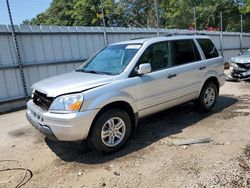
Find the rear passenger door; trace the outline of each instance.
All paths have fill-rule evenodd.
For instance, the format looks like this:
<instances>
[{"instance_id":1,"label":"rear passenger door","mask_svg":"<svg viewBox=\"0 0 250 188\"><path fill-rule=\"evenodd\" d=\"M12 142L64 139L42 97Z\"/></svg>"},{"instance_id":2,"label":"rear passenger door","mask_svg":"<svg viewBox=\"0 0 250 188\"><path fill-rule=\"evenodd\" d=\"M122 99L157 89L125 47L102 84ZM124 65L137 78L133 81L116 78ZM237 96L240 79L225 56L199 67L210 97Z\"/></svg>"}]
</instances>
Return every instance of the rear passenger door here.
<instances>
[{"instance_id":1,"label":"rear passenger door","mask_svg":"<svg viewBox=\"0 0 250 188\"><path fill-rule=\"evenodd\" d=\"M213 71L220 75L223 74L224 74L224 66L222 57L220 57L218 52L215 46L211 40L210 39L202 38L201 39L197 39L197 41L199 44L203 52L205 60L204 60L206 67L206 71Z\"/></svg>"},{"instance_id":2,"label":"rear passenger door","mask_svg":"<svg viewBox=\"0 0 250 188\"><path fill-rule=\"evenodd\" d=\"M173 66L178 67L177 73L178 75L178 86L179 84L178 96L187 100L190 100L196 97L201 85L201 80L203 77L206 68L204 62L203 62L199 51L197 47L196 42L192 39L187 39L183 40L176 40L171 42L173 57Z\"/></svg>"}]
</instances>

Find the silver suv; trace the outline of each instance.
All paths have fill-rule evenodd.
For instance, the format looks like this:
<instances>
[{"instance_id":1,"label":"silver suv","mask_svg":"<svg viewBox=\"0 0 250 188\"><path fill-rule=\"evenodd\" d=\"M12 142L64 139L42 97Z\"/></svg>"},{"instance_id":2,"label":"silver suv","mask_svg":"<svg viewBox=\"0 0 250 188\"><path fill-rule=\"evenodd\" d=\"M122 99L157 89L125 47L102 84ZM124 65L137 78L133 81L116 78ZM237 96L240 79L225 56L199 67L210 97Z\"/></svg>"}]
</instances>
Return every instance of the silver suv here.
<instances>
[{"instance_id":1,"label":"silver suv","mask_svg":"<svg viewBox=\"0 0 250 188\"><path fill-rule=\"evenodd\" d=\"M209 37L196 35L194 36L178 36L173 36L152 38L138 39L112 44L104 48L84 63L75 71L43 80L36 83L32 86L33 91L31 100L27 103L27 118L33 126L49 138L64 141L78 141L87 139L99 152L112 152L122 147L131 135L132 130L136 128L138 119L188 101L195 101L198 106L206 111L210 110L214 107L219 91L220 86L224 85L225 79L223 61Z\"/></svg>"}]
</instances>

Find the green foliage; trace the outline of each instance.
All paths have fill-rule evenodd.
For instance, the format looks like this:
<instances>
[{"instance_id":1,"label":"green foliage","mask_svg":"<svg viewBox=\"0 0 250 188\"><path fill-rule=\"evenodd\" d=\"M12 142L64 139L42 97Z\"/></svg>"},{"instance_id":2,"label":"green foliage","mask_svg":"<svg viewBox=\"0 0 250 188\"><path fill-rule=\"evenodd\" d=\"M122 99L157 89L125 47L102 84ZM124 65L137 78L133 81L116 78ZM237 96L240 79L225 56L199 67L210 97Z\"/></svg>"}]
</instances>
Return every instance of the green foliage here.
<instances>
[{"instance_id":1,"label":"green foliage","mask_svg":"<svg viewBox=\"0 0 250 188\"><path fill-rule=\"evenodd\" d=\"M229 0L220 0L222 1L214 0L204 0L200 5L198 8L198 13L196 14L200 15L197 22L199 23L199 29L205 29L210 26L215 27L220 27L220 11L222 12L223 18L223 30L230 31L239 31L240 27L240 17L239 10L237 6L233 1Z\"/></svg>"},{"instance_id":2,"label":"green foliage","mask_svg":"<svg viewBox=\"0 0 250 188\"><path fill-rule=\"evenodd\" d=\"M241 12L244 13L250 13L250 0L245 0L245 5L246 6L242 7Z\"/></svg>"},{"instance_id":3,"label":"green foliage","mask_svg":"<svg viewBox=\"0 0 250 188\"><path fill-rule=\"evenodd\" d=\"M161 6L165 10L163 16L164 22L164 26L168 28L180 28L185 29L189 27L194 27L194 9L196 6L197 29L202 30L209 28L207 27L211 27L220 28L220 11L222 11L224 19L223 20L223 29L232 31L239 30L239 22L240 16L238 7L234 4L232 0L220 0L222 1L214 0L171 0L167 1L162 1Z\"/></svg>"},{"instance_id":4,"label":"green foliage","mask_svg":"<svg viewBox=\"0 0 250 188\"><path fill-rule=\"evenodd\" d=\"M154 7L153 0L120 0L120 6L124 7L124 18L128 26L143 27L156 27L156 20L155 11Z\"/></svg>"},{"instance_id":5,"label":"green foliage","mask_svg":"<svg viewBox=\"0 0 250 188\"><path fill-rule=\"evenodd\" d=\"M71 17L74 21L72 25L85 25L83 26L90 25L101 25L100 19L98 19L97 14L98 10L99 11L98 7L99 5L99 1L97 0L75 0L73 6L72 10L69 11L69 14L71 14Z\"/></svg>"},{"instance_id":6,"label":"green foliage","mask_svg":"<svg viewBox=\"0 0 250 188\"><path fill-rule=\"evenodd\" d=\"M71 17L70 11L72 10L73 6L73 1L75 0L53 0L53 1L48 9L43 13L38 14L37 16L29 21L26 20L26 23L37 25L43 24L44 25L52 25L50 24L57 25L71 25L73 24L73 20Z\"/></svg>"},{"instance_id":7,"label":"green foliage","mask_svg":"<svg viewBox=\"0 0 250 188\"><path fill-rule=\"evenodd\" d=\"M39 14L34 18L30 20L26 20L22 23L37 25L64 25L69 26L73 25L77 26L103 26L102 18L105 17L105 22L107 26L156 27L157 27L154 0L53 0L49 8L43 13ZM171 28L187 29L194 26L194 9L196 10L197 24L197 29L204 30L210 27L216 28L220 28L220 12L223 12L223 30L228 31L240 31L240 14L244 13L244 31L250 31L250 22L246 20L250 20L250 0L246 0L246 4L244 7L240 8L235 4L233 0L220 0L222 1L214 0L157 0L160 27ZM102 13L102 8L104 11L104 16Z\"/></svg>"},{"instance_id":8,"label":"green foliage","mask_svg":"<svg viewBox=\"0 0 250 188\"><path fill-rule=\"evenodd\" d=\"M164 1L165 0L161 1L160 6L162 9L163 14L161 15L161 19L162 21L164 26L168 28L179 28L181 29L188 28L188 26L193 22L193 18L192 7L193 9L192 2L190 5L190 1L182 0L174 0Z\"/></svg>"}]
</instances>

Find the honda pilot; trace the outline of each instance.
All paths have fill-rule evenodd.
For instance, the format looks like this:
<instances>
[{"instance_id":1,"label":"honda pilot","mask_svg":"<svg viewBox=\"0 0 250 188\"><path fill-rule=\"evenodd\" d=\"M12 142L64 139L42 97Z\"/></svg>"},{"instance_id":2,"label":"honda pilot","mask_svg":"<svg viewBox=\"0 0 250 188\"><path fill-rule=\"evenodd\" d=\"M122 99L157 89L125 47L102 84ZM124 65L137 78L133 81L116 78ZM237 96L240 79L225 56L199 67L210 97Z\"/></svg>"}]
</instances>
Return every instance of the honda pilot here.
<instances>
[{"instance_id":1,"label":"honda pilot","mask_svg":"<svg viewBox=\"0 0 250 188\"><path fill-rule=\"evenodd\" d=\"M206 36L199 35L189 36L174 35L162 37L136 39L128 41L111 44L107 46L85 62L77 69L72 72L45 79L36 83L32 86L33 91L31 99L27 102L27 110L26 115L31 124L50 139L64 141L81 141L87 139L96 150L106 153L120 149L128 140L132 132L136 127L139 119L177 105L190 101L195 101L198 107L206 111L210 110L215 106L220 87L224 84L225 80L223 60L210 38Z\"/></svg>"}]
</instances>

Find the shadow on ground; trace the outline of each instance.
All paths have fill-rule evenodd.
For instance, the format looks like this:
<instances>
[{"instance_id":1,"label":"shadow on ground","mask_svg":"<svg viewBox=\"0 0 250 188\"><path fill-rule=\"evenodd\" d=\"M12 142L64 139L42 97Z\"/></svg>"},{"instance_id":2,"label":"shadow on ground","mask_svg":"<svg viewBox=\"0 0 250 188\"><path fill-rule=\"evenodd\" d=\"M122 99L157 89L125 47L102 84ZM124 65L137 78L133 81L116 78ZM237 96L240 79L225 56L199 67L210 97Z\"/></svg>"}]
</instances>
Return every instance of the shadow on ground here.
<instances>
[{"instance_id":1,"label":"shadow on ground","mask_svg":"<svg viewBox=\"0 0 250 188\"><path fill-rule=\"evenodd\" d=\"M148 117L140 121L136 130L133 136L128 142L124 148L114 153L107 155L100 154L93 150L89 149L86 142L82 144L70 142L57 142L46 139L45 140L50 149L61 159L65 161L72 161L81 163L86 164L97 164L104 163L113 159L121 157L139 150L146 147L159 140L166 137L182 132L183 129L212 115L220 112L228 107L233 105L239 101L231 96L219 96L217 104L213 111L207 113L203 113L196 109L196 107L191 103L185 104L169 109Z\"/></svg>"}]
</instances>

